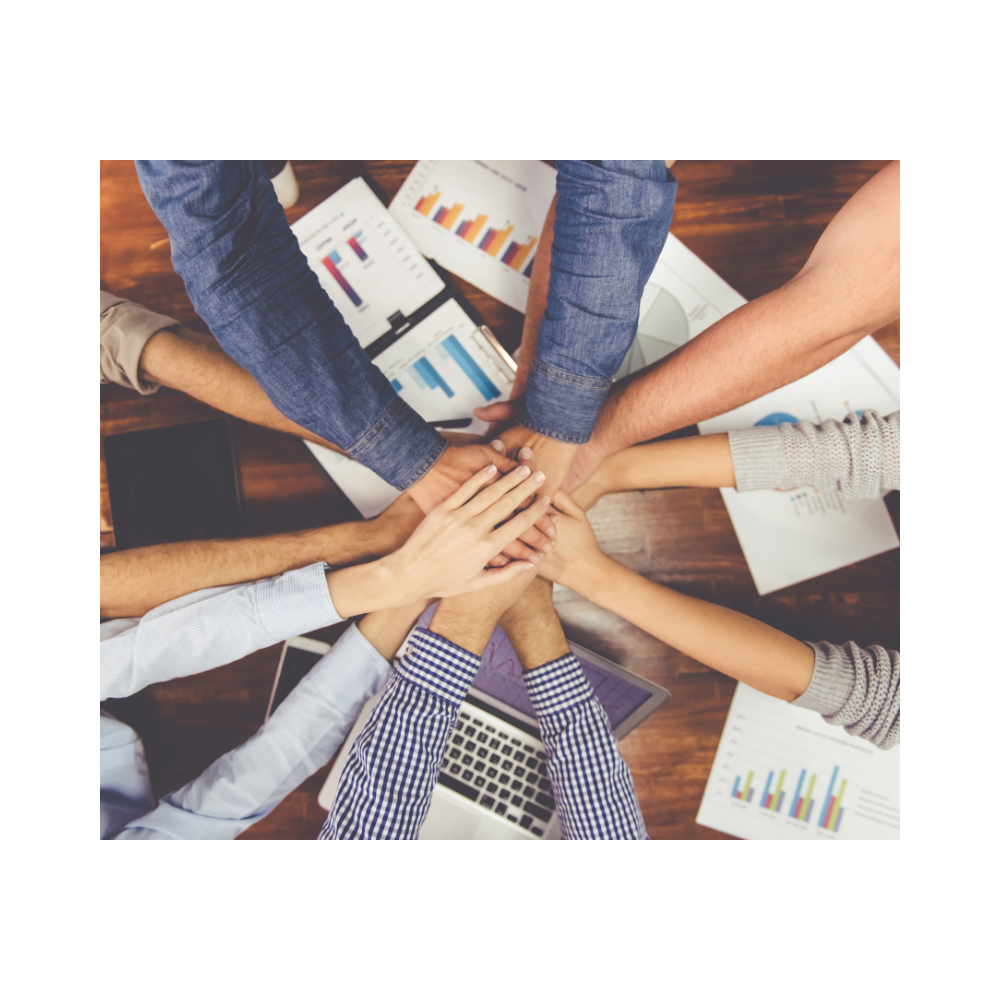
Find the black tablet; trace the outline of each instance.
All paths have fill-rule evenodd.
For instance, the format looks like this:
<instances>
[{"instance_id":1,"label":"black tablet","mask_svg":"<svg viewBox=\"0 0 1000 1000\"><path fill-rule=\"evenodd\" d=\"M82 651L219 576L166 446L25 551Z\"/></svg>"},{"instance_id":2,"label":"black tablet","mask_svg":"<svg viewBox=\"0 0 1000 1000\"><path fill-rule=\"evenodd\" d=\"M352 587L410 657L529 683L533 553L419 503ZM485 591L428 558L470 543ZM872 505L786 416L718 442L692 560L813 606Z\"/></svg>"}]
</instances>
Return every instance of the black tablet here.
<instances>
[{"instance_id":1,"label":"black tablet","mask_svg":"<svg viewBox=\"0 0 1000 1000\"><path fill-rule=\"evenodd\" d=\"M107 436L103 443L116 546L118 550L167 542L236 537L242 534L241 497L229 419L220 418Z\"/></svg>"}]
</instances>

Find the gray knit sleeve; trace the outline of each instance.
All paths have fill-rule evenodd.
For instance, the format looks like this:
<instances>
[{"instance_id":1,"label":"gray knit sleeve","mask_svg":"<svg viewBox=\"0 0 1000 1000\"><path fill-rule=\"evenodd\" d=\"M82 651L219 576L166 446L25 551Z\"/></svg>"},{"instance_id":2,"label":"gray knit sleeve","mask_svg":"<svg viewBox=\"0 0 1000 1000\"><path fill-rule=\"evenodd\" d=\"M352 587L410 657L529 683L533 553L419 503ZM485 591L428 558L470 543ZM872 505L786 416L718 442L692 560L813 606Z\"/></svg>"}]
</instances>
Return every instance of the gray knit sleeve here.
<instances>
[{"instance_id":1,"label":"gray knit sleeve","mask_svg":"<svg viewBox=\"0 0 1000 1000\"><path fill-rule=\"evenodd\" d=\"M866 410L860 416L854 412L843 422L829 419L818 425L805 421L729 431L729 438L738 491L765 489L790 489L801 486L813 486L823 492L841 492L845 499L877 499L883 490L899 489L900 483L900 411L883 418L875 410Z\"/></svg>"},{"instance_id":2,"label":"gray knit sleeve","mask_svg":"<svg viewBox=\"0 0 1000 1000\"><path fill-rule=\"evenodd\" d=\"M829 724L842 726L850 734L862 737L882 749L889 749L898 744L900 723L900 660L898 652L875 645L864 649L851 642L841 647L826 642L810 643L815 655L814 674L807 690L791 704L819 712Z\"/></svg>"}]
</instances>

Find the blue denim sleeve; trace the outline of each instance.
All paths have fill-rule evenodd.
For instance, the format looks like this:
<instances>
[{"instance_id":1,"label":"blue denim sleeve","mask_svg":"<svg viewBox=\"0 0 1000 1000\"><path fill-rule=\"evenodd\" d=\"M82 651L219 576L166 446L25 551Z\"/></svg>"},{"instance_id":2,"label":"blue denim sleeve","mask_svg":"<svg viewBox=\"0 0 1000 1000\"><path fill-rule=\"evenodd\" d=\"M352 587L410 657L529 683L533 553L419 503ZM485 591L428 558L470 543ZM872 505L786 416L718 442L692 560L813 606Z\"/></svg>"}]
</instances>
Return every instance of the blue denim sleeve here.
<instances>
[{"instance_id":1,"label":"blue denim sleeve","mask_svg":"<svg viewBox=\"0 0 1000 1000\"><path fill-rule=\"evenodd\" d=\"M226 352L253 376L277 408L292 420L337 445L400 490L410 487L428 471L447 445L443 438L398 397L388 381L366 354L313 273L290 228L260 161L136 161L138 176L149 203L170 236L173 264L198 312Z\"/></svg>"},{"instance_id":2,"label":"blue denim sleeve","mask_svg":"<svg viewBox=\"0 0 1000 1000\"><path fill-rule=\"evenodd\" d=\"M531 430L557 440L577 444L588 442L611 381L635 337L641 294L666 241L672 218L677 182L663 161L571 161L558 161L556 211L547 304L539 332L537 352L522 402L520 422Z\"/></svg>"}]
</instances>

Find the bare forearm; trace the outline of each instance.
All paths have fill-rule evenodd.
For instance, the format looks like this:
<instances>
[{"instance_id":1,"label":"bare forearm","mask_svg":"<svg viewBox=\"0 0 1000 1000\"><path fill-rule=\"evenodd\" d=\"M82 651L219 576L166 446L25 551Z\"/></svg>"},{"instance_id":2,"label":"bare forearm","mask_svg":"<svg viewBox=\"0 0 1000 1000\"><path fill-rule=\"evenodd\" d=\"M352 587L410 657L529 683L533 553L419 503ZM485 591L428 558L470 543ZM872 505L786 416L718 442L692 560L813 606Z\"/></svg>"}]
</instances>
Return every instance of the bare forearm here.
<instances>
[{"instance_id":1,"label":"bare forearm","mask_svg":"<svg viewBox=\"0 0 1000 1000\"><path fill-rule=\"evenodd\" d=\"M510 397L515 398L524 393L529 373L536 353L538 333L547 303L556 201L553 197L540 237L532 269L516 377Z\"/></svg>"},{"instance_id":2,"label":"bare forearm","mask_svg":"<svg viewBox=\"0 0 1000 1000\"><path fill-rule=\"evenodd\" d=\"M734 311L645 374L618 383L610 392L591 441L600 454L609 455L633 444L724 413L807 375L845 352L856 342L899 318L899 163L891 163L868 181L833 218L799 274L780 288Z\"/></svg>"},{"instance_id":3,"label":"bare forearm","mask_svg":"<svg viewBox=\"0 0 1000 1000\"><path fill-rule=\"evenodd\" d=\"M179 333L169 330L161 331L148 341L141 358L141 373L146 379L183 392L221 411L252 423L301 437L339 452L341 449L302 427L282 414L273 404L251 375L224 352L214 338L182 327Z\"/></svg>"},{"instance_id":4,"label":"bare forearm","mask_svg":"<svg viewBox=\"0 0 1000 1000\"><path fill-rule=\"evenodd\" d=\"M582 596L617 614L686 655L770 695L790 701L801 695L809 685L814 665L814 653L808 646L765 624L726 608L678 593L647 580L605 556L572 581L572 585Z\"/></svg>"},{"instance_id":5,"label":"bare forearm","mask_svg":"<svg viewBox=\"0 0 1000 1000\"><path fill-rule=\"evenodd\" d=\"M101 618L139 617L161 604L194 591L269 577L320 561L341 565L384 555L402 542L390 532L379 532L376 522L352 522L319 529L248 539L226 539L169 543L111 553L101 557Z\"/></svg>"},{"instance_id":6,"label":"bare forearm","mask_svg":"<svg viewBox=\"0 0 1000 1000\"><path fill-rule=\"evenodd\" d=\"M397 608L388 609L367 614L358 625L359 631L386 660L391 662L408 633L430 602L426 600L421 600L411 604Z\"/></svg>"},{"instance_id":7,"label":"bare forearm","mask_svg":"<svg viewBox=\"0 0 1000 1000\"><path fill-rule=\"evenodd\" d=\"M686 486L693 487L735 487L735 473L727 434L714 434L690 437L627 448L606 460L591 479L572 494L574 500L587 510L605 494L635 490Z\"/></svg>"}]
</instances>

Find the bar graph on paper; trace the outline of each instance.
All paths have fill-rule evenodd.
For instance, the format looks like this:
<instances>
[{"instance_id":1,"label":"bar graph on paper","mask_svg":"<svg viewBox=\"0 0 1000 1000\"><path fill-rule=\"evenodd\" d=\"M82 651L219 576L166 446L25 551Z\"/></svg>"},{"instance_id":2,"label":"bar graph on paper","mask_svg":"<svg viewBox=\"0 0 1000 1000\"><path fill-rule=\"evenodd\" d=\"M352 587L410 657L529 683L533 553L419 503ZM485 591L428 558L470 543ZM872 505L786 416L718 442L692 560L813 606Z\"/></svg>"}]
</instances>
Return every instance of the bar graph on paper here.
<instances>
[{"instance_id":1,"label":"bar graph on paper","mask_svg":"<svg viewBox=\"0 0 1000 1000\"><path fill-rule=\"evenodd\" d=\"M899 835L899 747L887 753L824 722L819 716L739 684L733 701L698 814L698 823L741 837L753 839L897 839Z\"/></svg>"},{"instance_id":2,"label":"bar graph on paper","mask_svg":"<svg viewBox=\"0 0 1000 1000\"><path fill-rule=\"evenodd\" d=\"M555 170L540 161L450 161L420 160L390 205L390 211L415 241L423 253L513 307L524 312L529 282L541 232L555 189Z\"/></svg>"}]
</instances>

